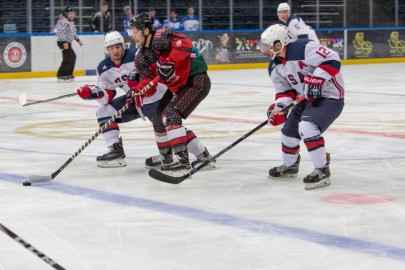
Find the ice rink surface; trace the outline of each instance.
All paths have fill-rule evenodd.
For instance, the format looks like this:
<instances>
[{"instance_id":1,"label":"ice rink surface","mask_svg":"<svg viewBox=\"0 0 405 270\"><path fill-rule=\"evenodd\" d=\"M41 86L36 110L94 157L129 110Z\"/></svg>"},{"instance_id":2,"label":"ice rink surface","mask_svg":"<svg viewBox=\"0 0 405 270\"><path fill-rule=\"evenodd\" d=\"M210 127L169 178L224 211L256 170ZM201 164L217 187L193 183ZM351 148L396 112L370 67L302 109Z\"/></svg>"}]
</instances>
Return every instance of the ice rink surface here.
<instances>
[{"instance_id":1,"label":"ice rink surface","mask_svg":"<svg viewBox=\"0 0 405 270\"><path fill-rule=\"evenodd\" d=\"M405 64L346 65L342 67L346 88L345 108L341 116L324 135L327 151L331 153L331 187L310 191L304 190L303 178L313 170L306 148L301 144L302 161L298 178L285 180L267 179L268 169L281 164L280 128L267 125L216 160L219 168L211 171L200 171L177 186L150 179L144 165L145 158L157 154L151 123L138 120L120 126L128 163L126 168L104 169L96 167L95 157L107 151L101 136L92 143L50 183L27 187L21 185L31 175L49 175L62 166L98 129L95 114L97 102L71 97L52 102L23 107L18 103L18 96L25 91L29 102L51 98L75 92L80 85L96 83L95 77L77 77L73 83L57 83L55 78L0 80L0 158L0 222L67 270L127 270L131 269L154 270L203 270L214 269L251 270L376 269L405 269ZM275 97L266 69L227 71L209 71L213 86L210 93L184 125L196 132L213 156L266 119L266 110ZM0 231L0 270L44 270L53 268Z\"/></svg>"}]
</instances>

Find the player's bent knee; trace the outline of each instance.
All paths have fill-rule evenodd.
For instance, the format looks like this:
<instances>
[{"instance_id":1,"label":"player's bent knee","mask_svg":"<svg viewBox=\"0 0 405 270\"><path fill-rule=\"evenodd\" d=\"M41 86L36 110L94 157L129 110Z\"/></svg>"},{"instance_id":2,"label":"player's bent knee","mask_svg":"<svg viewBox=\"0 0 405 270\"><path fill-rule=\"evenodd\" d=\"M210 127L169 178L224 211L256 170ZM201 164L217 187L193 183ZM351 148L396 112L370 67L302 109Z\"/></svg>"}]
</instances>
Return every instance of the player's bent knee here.
<instances>
[{"instance_id":1,"label":"player's bent knee","mask_svg":"<svg viewBox=\"0 0 405 270\"><path fill-rule=\"evenodd\" d=\"M296 138L287 136L282 133L281 136L281 141L283 145L290 147L294 147L298 145L299 145L300 140Z\"/></svg>"},{"instance_id":2,"label":"player's bent knee","mask_svg":"<svg viewBox=\"0 0 405 270\"><path fill-rule=\"evenodd\" d=\"M321 135L320 129L319 128L315 123L306 121L301 121L299 124L299 133L302 139L304 139L304 140L309 138L318 137Z\"/></svg>"}]
</instances>

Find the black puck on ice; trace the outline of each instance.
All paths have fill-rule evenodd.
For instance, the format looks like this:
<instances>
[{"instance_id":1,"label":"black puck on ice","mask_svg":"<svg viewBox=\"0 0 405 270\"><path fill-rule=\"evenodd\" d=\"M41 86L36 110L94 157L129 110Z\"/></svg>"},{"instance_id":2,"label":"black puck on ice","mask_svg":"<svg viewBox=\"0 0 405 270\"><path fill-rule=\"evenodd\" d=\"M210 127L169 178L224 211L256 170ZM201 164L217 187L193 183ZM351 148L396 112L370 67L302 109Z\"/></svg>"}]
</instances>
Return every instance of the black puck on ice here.
<instances>
[{"instance_id":1,"label":"black puck on ice","mask_svg":"<svg viewBox=\"0 0 405 270\"><path fill-rule=\"evenodd\" d=\"M31 186L31 183L29 181L25 181L24 183L23 181L23 186Z\"/></svg>"}]
</instances>

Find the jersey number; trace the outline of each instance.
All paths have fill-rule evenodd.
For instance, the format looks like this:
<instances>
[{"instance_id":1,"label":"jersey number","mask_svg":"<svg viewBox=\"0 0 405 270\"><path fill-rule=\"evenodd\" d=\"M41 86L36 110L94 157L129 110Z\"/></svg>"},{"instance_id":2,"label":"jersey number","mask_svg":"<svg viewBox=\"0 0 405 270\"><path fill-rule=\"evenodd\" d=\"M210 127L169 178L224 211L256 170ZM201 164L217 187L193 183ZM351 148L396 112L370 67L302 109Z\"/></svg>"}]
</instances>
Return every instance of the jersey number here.
<instances>
[{"instance_id":1,"label":"jersey number","mask_svg":"<svg viewBox=\"0 0 405 270\"><path fill-rule=\"evenodd\" d=\"M117 83L119 83L123 81L125 82L127 79L127 75L125 75L127 74L123 75L119 78L116 78L114 82ZM124 85L119 86L122 88L123 86Z\"/></svg>"},{"instance_id":2,"label":"jersey number","mask_svg":"<svg viewBox=\"0 0 405 270\"><path fill-rule=\"evenodd\" d=\"M324 58L324 60L327 56L328 54L329 56L330 52L327 48L323 47L318 47L320 48L316 51L316 55L317 54Z\"/></svg>"},{"instance_id":3,"label":"jersey number","mask_svg":"<svg viewBox=\"0 0 405 270\"><path fill-rule=\"evenodd\" d=\"M294 76L291 74L289 74L288 77L292 85L297 85L298 83ZM304 79L305 75L300 72L297 72L298 78L299 76L300 83L303 83L304 81Z\"/></svg>"}]
</instances>

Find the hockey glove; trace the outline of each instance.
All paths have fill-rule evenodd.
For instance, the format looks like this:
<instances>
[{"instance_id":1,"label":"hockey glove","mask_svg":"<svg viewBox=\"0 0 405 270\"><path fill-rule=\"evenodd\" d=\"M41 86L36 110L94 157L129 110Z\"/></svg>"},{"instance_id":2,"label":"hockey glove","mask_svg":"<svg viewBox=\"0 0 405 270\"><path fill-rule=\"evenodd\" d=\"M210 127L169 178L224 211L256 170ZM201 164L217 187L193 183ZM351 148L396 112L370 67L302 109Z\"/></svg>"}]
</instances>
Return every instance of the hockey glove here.
<instances>
[{"instance_id":1,"label":"hockey glove","mask_svg":"<svg viewBox=\"0 0 405 270\"><path fill-rule=\"evenodd\" d=\"M304 78L304 92L305 96L308 101L312 101L322 96L322 85L324 84L325 80L325 79L319 77L315 77L308 75L307 74Z\"/></svg>"},{"instance_id":2,"label":"hockey glove","mask_svg":"<svg viewBox=\"0 0 405 270\"><path fill-rule=\"evenodd\" d=\"M134 89L136 89L138 87L139 81L139 72L136 70L128 74L127 80L127 84L129 88Z\"/></svg>"},{"instance_id":3,"label":"hockey glove","mask_svg":"<svg viewBox=\"0 0 405 270\"><path fill-rule=\"evenodd\" d=\"M78 89L77 90L77 94L83 99L87 100L91 100L100 98L104 96L104 92L102 91L94 91L94 93L90 87L86 85L87 86L83 86Z\"/></svg>"},{"instance_id":4,"label":"hockey glove","mask_svg":"<svg viewBox=\"0 0 405 270\"><path fill-rule=\"evenodd\" d=\"M141 108L142 106L142 97L139 95L136 94L139 93L139 89L137 86L135 89L131 89L127 92L126 97L126 102L129 104L134 104L137 108Z\"/></svg>"},{"instance_id":5,"label":"hockey glove","mask_svg":"<svg viewBox=\"0 0 405 270\"><path fill-rule=\"evenodd\" d=\"M157 64L158 67L157 72L161 80L165 81L169 81L173 78L175 77L175 67L174 63L166 62L162 62L158 61Z\"/></svg>"},{"instance_id":6,"label":"hockey glove","mask_svg":"<svg viewBox=\"0 0 405 270\"><path fill-rule=\"evenodd\" d=\"M279 112L284 108L279 104L277 105L274 103L270 105L267 112L267 116L269 119L269 124L271 124L273 126L277 126L286 122L288 112Z\"/></svg>"}]
</instances>

